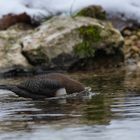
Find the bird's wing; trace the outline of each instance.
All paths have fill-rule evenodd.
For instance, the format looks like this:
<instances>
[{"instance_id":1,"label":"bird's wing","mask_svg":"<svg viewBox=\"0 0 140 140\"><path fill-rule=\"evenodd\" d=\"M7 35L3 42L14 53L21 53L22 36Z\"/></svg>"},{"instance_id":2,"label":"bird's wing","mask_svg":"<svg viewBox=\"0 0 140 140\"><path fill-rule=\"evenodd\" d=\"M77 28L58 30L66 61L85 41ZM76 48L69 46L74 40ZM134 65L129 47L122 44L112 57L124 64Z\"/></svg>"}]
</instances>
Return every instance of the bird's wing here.
<instances>
[{"instance_id":1,"label":"bird's wing","mask_svg":"<svg viewBox=\"0 0 140 140\"><path fill-rule=\"evenodd\" d=\"M54 96L54 95L56 91L57 90L61 88L62 88L62 86L57 80L45 79L35 79L37 80L33 79L35 80L28 80L25 82L20 84L18 87L26 90L29 92L33 93L31 94L36 94L45 95L46 97L50 97Z\"/></svg>"}]
</instances>

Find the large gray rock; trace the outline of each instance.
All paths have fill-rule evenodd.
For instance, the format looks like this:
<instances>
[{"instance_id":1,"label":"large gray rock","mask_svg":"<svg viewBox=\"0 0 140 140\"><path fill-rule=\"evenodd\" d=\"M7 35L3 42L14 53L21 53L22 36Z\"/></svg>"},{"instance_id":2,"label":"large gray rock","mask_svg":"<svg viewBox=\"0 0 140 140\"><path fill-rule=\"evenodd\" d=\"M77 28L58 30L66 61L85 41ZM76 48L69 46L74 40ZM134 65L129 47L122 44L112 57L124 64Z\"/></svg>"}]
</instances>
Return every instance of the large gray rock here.
<instances>
[{"instance_id":1,"label":"large gray rock","mask_svg":"<svg viewBox=\"0 0 140 140\"><path fill-rule=\"evenodd\" d=\"M26 31L20 30L20 29L18 25L17 25L13 27L8 29L9 30L1 31L0 32L0 72L1 72L6 69L6 70L19 67L25 68L29 67L27 68L31 67L31 66L26 59L22 54L21 52L22 50L21 51L21 46L19 42L18 41L20 37L25 36L25 35L30 33L32 31L30 30L25 30L25 27L24 30Z\"/></svg>"},{"instance_id":2,"label":"large gray rock","mask_svg":"<svg viewBox=\"0 0 140 140\"><path fill-rule=\"evenodd\" d=\"M94 58L96 51L103 50L107 54L115 55L116 50L121 50L122 45L123 43L123 39L119 31L113 28L111 24L107 22L102 21L87 17L54 17L41 25L35 29L31 29L24 27L23 28L16 26L12 27L5 31L0 31L0 69L6 68L10 68L16 66L17 66L29 69L29 68L42 67L46 69L64 69L68 70L72 67L78 67L74 64L80 63L81 59L85 60L90 58L90 59Z\"/></svg>"},{"instance_id":3,"label":"large gray rock","mask_svg":"<svg viewBox=\"0 0 140 140\"><path fill-rule=\"evenodd\" d=\"M104 50L107 54L115 54L114 51L121 48L123 44L123 38L118 30L114 29L110 23L86 17L74 17L76 18L68 17L55 17L44 23L38 28L36 29L34 33L22 38L21 40L23 53L28 60L32 65L37 65L44 64L47 66L45 67L54 68L69 69L70 67L81 59L84 59L94 57L95 52L100 49Z\"/></svg>"}]
</instances>

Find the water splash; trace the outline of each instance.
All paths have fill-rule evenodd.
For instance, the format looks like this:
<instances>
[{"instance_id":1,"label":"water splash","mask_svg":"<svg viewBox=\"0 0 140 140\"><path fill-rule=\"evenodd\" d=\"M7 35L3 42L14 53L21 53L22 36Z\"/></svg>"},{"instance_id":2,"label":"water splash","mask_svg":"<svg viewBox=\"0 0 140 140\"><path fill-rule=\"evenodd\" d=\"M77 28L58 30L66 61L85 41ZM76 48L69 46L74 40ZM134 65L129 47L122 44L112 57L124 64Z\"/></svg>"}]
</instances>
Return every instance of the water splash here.
<instances>
[{"instance_id":1,"label":"water splash","mask_svg":"<svg viewBox=\"0 0 140 140\"><path fill-rule=\"evenodd\" d=\"M45 100L53 100L68 99L90 99L94 96L100 94L98 93L92 92L92 88L90 87L85 87L85 90L80 92L70 94L64 95L57 97L46 98Z\"/></svg>"}]
</instances>

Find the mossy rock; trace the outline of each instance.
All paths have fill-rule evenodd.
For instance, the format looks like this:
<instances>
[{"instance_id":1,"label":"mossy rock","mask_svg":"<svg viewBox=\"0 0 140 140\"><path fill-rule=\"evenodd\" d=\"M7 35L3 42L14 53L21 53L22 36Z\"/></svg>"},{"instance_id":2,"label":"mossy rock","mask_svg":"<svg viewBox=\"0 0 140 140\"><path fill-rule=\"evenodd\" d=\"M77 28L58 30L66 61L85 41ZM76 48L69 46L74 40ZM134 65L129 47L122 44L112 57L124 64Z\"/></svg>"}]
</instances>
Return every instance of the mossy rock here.
<instances>
[{"instance_id":1,"label":"mossy rock","mask_svg":"<svg viewBox=\"0 0 140 140\"><path fill-rule=\"evenodd\" d=\"M48 60L44 52L41 48L39 48L33 51L31 52L33 53L27 52L22 51L22 54L25 56L29 63L36 66L36 65L40 65L44 63L49 62L49 58Z\"/></svg>"},{"instance_id":2,"label":"mossy rock","mask_svg":"<svg viewBox=\"0 0 140 140\"><path fill-rule=\"evenodd\" d=\"M68 70L74 64L79 63L83 64L87 60L94 57L97 50L103 50L108 54L112 54L113 56L116 49L120 50L119 49L124 45L122 45L123 39L119 31L113 28L108 22L95 19L88 17L87 17L78 16L74 18L70 17L55 17L44 23L31 34L25 37L21 38L22 48L22 52L24 52L24 55L28 61L28 62L34 66L37 66L44 65L44 63L48 70L49 69L55 68L55 69L59 68L64 70ZM80 59L84 59L83 63ZM77 65L74 66L77 67Z\"/></svg>"},{"instance_id":3,"label":"mossy rock","mask_svg":"<svg viewBox=\"0 0 140 140\"><path fill-rule=\"evenodd\" d=\"M101 6L97 6L93 5L88 7L87 7L79 11L75 16L83 16L88 17L95 18L103 20L107 19L106 18L106 13Z\"/></svg>"},{"instance_id":4,"label":"mossy rock","mask_svg":"<svg viewBox=\"0 0 140 140\"><path fill-rule=\"evenodd\" d=\"M101 49L106 51L106 53L110 54L110 53L114 54L114 49L115 51L117 46L118 47L121 46L119 47L123 46L123 41L119 43L121 44L116 46L116 43L114 39L116 38L116 42L118 36L115 36L114 32L115 31L104 27L102 27L98 25L89 25L87 26L83 26L77 29L79 33L79 35L82 41L79 43L74 47L74 51L75 55L79 57L80 58L85 58L85 59L89 58L93 58L97 50Z\"/></svg>"},{"instance_id":5,"label":"mossy rock","mask_svg":"<svg viewBox=\"0 0 140 140\"><path fill-rule=\"evenodd\" d=\"M84 26L82 27L81 27L78 29L80 36L81 37L83 41L77 45L75 46L74 50L75 54L81 58L86 58L93 57L95 52L95 50L94 46L98 44L101 40L102 39L100 35L101 29L99 27L95 26Z\"/></svg>"},{"instance_id":6,"label":"mossy rock","mask_svg":"<svg viewBox=\"0 0 140 140\"><path fill-rule=\"evenodd\" d=\"M101 49L102 50L96 50L94 53L94 57L84 58L79 59L79 61L75 62L69 69L70 72L77 71L77 70L84 71L90 71L100 69L104 69L117 68L123 66L124 62L124 54L122 50L115 49L115 54L107 54L106 51L105 51Z\"/></svg>"}]
</instances>

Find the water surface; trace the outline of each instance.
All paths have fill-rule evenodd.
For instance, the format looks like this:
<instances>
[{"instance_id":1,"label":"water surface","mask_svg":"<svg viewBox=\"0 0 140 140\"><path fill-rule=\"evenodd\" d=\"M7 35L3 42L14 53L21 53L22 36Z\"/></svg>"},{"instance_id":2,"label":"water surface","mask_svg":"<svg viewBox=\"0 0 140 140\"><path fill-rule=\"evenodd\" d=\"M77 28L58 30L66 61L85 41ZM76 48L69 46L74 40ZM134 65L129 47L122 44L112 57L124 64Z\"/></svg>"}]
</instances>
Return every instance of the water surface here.
<instances>
[{"instance_id":1,"label":"water surface","mask_svg":"<svg viewBox=\"0 0 140 140\"><path fill-rule=\"evenodd\" d=\"M95 95L90 98L73 98L65 100L36 101L31 100L17 97L16 95L9 91L0 90L0 140L54 140L118 140L133 140L131 139L139 140L140 136L139 129L140 131L140 94L139 89L140 82L139 78L140 74L140 71L129 71L121 70L113 71L109 71L89 73L76 73L69 75L82 82L87 86L90 86L95 94ZM0 84L9 83L17 83L26 79L22 77L14 79L12 78L0 79Z\"/></svg>"}]
</instances>

